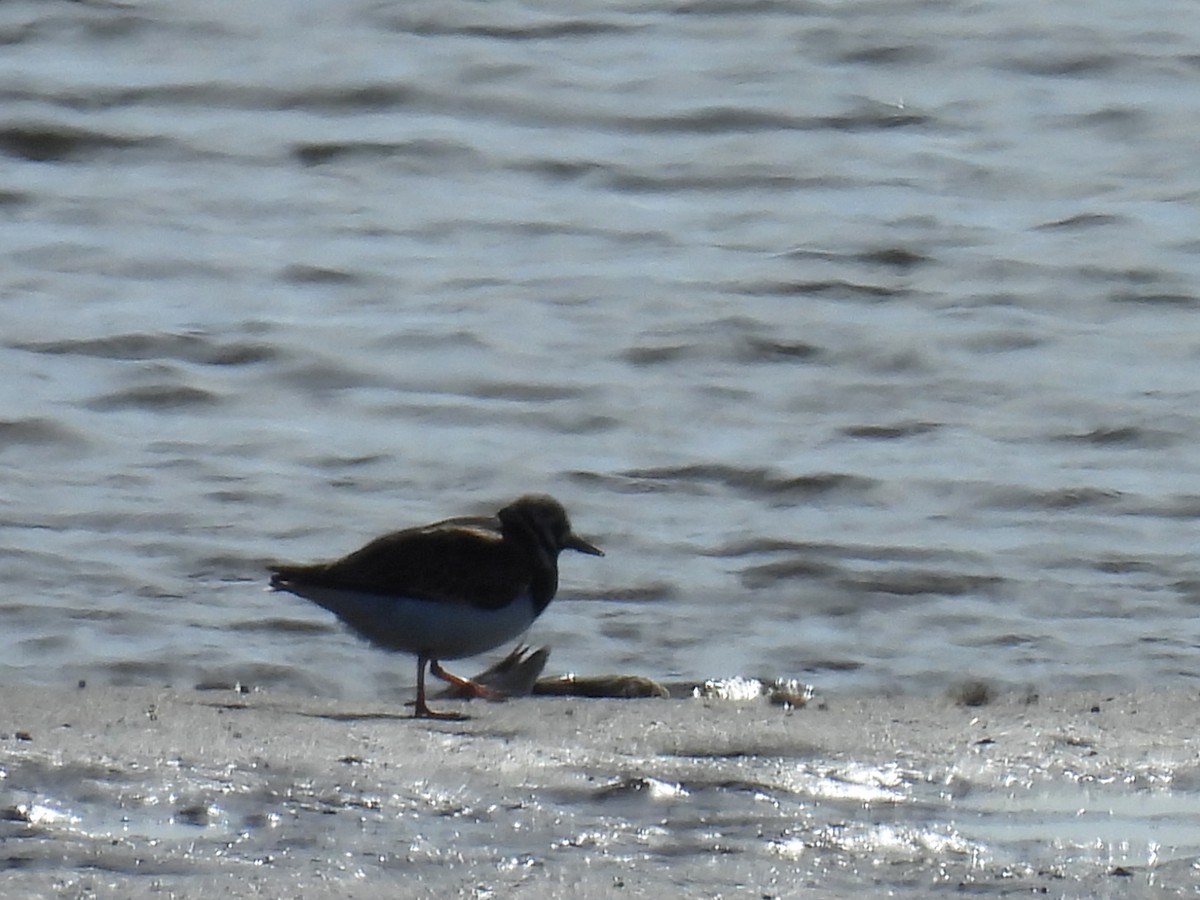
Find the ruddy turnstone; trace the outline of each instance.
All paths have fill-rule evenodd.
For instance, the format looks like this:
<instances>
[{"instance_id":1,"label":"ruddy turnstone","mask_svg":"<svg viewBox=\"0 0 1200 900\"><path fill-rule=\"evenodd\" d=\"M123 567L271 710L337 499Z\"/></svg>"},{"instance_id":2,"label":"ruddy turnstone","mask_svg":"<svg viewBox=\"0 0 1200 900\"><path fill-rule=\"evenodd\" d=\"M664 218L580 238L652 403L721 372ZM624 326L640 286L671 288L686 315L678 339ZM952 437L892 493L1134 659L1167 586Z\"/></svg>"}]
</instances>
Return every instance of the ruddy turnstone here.
<instances>
[{"instance_id":1,"label":"ruddy turnstone","mask_svg":"<svg viewBox=\"0 0 1200 900\"><path fill-rule=\"evenodd\" d=\"M271 567L271 586L311 600L331 612L362 637L379 647L418 655L415 717L460 718L457 713L435 712L425 704L425 671L467 690L469 696L496 697L498 693L443 669L440 660L465 658L484 652L524 633L554 597L558 584L557 555L566 548L602 557L603 551L573 533L564 506L548 495L524 495L499 511L495 517L461 517L390 533L333 562Z\"/></svg>"}]
</instances>

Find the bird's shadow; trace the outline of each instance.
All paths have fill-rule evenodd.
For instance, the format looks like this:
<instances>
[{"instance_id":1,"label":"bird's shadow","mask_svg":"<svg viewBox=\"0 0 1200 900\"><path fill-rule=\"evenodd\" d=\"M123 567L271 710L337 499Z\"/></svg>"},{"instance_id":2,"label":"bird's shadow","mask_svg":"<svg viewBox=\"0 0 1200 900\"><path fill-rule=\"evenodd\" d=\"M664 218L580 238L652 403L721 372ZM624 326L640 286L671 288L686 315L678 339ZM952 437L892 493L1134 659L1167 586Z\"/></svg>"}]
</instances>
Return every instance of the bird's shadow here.
<instances>
[{"instance_id":1,"label":"bird's shadow","mask_svg":"<svg viewBox=\"0 0 1200 900\"><path fill-rule=\"evenodd\" d=\"M466 737L511 740L517 737L523 732L484 718L477 718L464 714L457 718L438 718L416 717L410 713L366 712L312 712L297 710L295 714L308 718L321 719L338 723L403 722L414 727L427 726L429 730L440 734Z\"/></svg>"},{"instance_id":2,"label":"bird's shadow","mask_svg":"<svg viewBox=\"0 0 1200 900\"><path fill-rule=\"evenodd\" d=\"M375 721L407 721L415 718L411 712L313 712L296 710L295 714L303 717L327 720L342 723L366 722Z\"/></svg>"},{"instance_id":3,"label":"bird's shadow","mask_svg":"<svg viewBox=\"0 0 1200 900\"><path fill-rule=\"evenodd\" d=\"M429 725L459 726L472 721L472 717L465 714L458 718L446 719L415 717L411 711L386 712L380 711L361 712L349 711L340 711L318 712L280 706L273 706L273 712L345 724L380 722L421 723ZM263 711L265 707L245 703L231 702L215 702L203 704L212 708L225 711ZM465 735L474 731L439 728L435 730L448 734L460 733Z\"/></svg>"}]
</instances>

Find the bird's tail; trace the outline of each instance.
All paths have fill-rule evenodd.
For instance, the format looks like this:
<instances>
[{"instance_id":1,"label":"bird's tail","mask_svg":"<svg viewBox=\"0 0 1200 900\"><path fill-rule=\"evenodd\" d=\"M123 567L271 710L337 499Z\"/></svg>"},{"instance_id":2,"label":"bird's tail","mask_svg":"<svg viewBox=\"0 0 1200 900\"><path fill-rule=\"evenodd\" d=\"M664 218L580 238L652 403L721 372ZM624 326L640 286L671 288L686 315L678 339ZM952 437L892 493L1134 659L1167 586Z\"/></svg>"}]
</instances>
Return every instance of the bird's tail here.
<instances>
[{"instance_id":1,"label":"bird's tail","mask_svg":"<svg viewBox=\"0 0 1200 900\"><path fill-rule=\"evenodd\" d=\"M270 567L270 586L274 589L279 589L285 587L298 572L301 567L297 566L280 565Z\"/></svg>"}]
</instances>

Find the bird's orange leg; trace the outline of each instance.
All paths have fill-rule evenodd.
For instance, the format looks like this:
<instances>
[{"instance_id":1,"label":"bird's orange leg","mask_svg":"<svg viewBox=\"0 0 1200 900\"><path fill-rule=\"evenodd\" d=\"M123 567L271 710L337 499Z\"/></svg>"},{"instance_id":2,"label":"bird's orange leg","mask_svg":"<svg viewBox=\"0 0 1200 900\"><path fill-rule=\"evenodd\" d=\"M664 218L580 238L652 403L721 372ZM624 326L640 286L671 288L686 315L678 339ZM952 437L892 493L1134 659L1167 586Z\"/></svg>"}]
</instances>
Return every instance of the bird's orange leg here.
<instances>
[{"instance_id":1,"label":"bird's orange leg","mask_svg":"<svg viewBox=\"0 0 1200 900\"><path fill-rule=\"evenodd\" d=\"M429 718L449 720L460 720L466 718L463 714L449 711L434 711L427 706L425 695L425 670L427 662L431 663L431 670L437 675L441 669L437 661L432 659L426 654L420 654L418 658L418 675L416 700L414 706L414 718Z\"/></svg>"},{"instance_id":2,"label":"bird's orange leg","mask_svg":"<svg viewBox=\"0 0 1200 900\"><path fill-rule=\"evenodd\" d=\"M444 669L438 660L430 659L430 672L445 681L468 692L470 696L491 700L500 700L505 699L505 694L466 678L451 673Z\"/></svg>"}]
</instances>

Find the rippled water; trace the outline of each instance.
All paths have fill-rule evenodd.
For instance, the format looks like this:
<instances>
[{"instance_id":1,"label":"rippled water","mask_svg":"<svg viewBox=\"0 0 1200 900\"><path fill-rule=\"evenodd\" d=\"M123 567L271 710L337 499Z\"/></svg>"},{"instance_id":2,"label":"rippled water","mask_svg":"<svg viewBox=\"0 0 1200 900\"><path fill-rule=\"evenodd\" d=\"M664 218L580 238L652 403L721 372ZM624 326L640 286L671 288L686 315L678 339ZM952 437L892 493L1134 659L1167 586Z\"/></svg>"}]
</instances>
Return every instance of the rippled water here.
<instances>
[{"instance_id":1,"label":"rippled water","mask_svg":"<svg viewBox=\"0 0 1200 900\"><path fill-rule=\"evenodd\" d=\"M408 696L415 666L360 646L318 609L263 589L267 562L337 556L390 528L494 508L529 489L554 492L607 558L564 557L561 593L529 638L552 646L551 671L626 671L679 680L740 673L802 677L827 690L937 689L971 676L1017 684L1149 683L1200 676L1195 520L1200 513L1198 350L1200 22L1186 3L1076 7L982 3L325 3L257 2L0 4L0 549L0 676L5 682L184 683L224 680L328 693Z\"/></svg>"}]
</instances>

